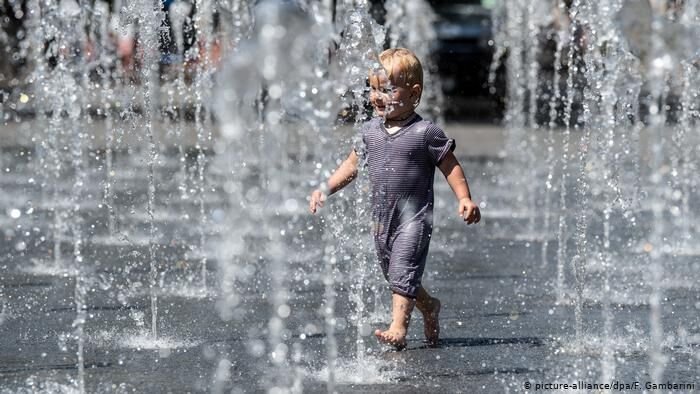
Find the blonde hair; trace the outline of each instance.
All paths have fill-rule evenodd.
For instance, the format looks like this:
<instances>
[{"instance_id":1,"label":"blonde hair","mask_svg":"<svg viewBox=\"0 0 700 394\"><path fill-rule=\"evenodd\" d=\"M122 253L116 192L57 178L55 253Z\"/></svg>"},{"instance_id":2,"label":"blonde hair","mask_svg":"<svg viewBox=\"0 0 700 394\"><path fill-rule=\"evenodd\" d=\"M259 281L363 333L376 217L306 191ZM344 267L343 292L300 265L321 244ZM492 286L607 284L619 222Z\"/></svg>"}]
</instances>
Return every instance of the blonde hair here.
<instances>
[{"instance_id":1,"label":"blonde hair","mask_svg":"<svg viewBox=\"0 0 700 394\"><path fill-rule=\"evenodd\" d=\"M384 51L379 55L379 60L382 66L387 72L389 80L396 84L403 83L410 86L417 84L423 87L423 70L420 61L412 51L404 48L392 48ZM398 75L394 75L394 66L397 66L397 70Z\"/></svg>"}]
</instances>

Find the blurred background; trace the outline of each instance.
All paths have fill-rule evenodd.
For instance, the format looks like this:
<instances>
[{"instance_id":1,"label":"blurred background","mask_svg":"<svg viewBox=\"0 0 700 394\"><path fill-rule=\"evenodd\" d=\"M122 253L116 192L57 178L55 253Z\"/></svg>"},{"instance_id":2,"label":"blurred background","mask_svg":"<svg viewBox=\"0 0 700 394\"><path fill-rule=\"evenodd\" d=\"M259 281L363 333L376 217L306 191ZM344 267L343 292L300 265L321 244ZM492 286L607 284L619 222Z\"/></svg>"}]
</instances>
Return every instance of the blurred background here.
<instances>
[{"instance_id":1,"label":"blurred background","mask_svg":"<svg viewBox=\"0 0 700 394\"><path fill-rule=\"evenodd\" d=\"M498 122L504 111L505 82L503 66L498 65L489 84L489 75L494 49L491 15L494 0L432 0L428 2L436 15L433 24L436 40L430 45L433 56L430 60L437 69L444 98L443 110L447 120L487 122ZM90 21L86 22L85 33L72 48L62 48L63 51L71 51L75 61L81 58L92 64L90 80L97 81L105 71L103 67L121 68L126 84L139 83L139 68L142 64L143 56L135 26L118 15L123 5L121 0L94 1L93 12L108 14L109 18L106 31L102 31ZM27 22L32 2L25 0L1 0L0 8L0 104L9 113L5 117L31 113L31 106L19 108L6 105L12 96L29 90L18 88L32 83L30 76L35 65L35 61L28 33L30 27ZM184 65L186 82L191 82L204 48L192 48L210 40L197 40L193 18L196 13L196 2L184 0L163 0L165 16L160 34L160 75L162 80L176 80L180 66ZM220 25L221 12L214 11L212 38L208 47L208 65L216 68L221 61L224 42L229 41L219 39L227 32ZM386 0L371 0L370 13L378 24L386 24ZM47 53L54 40L50 38L44 40L43 52ZM104 62L105 56L99 51L108 51L112 61ZM101 34L108 34L106 45L101 45ZM49 67L55 66L55 59L49 59ZM385 47L390 46L388 33ZM333 0L332 9L338 7ZM60 4L68 4L72 1L64 1Z\"/></svg>"}]
</instances>

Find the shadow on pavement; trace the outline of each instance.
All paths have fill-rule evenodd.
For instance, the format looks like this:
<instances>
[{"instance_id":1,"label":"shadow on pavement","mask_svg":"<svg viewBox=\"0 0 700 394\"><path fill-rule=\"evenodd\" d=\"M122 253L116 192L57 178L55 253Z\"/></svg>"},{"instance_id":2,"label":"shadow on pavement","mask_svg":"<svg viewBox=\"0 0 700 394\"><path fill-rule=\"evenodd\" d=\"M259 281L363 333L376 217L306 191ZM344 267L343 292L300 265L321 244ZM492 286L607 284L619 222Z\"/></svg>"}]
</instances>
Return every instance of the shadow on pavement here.
<instances>
[{"instance_id":1,"label":"shadow on pavement","mask_svg":"<svg viewBox=\"0 0 700 394\"><path fill-rule=\"evenodd\" d=\"M528 344L534 346L544 346L544 340L536 337L521 337L519 338L446 338L440 339L439 344L435 348L466 347L502 345L511 345ZM427 344L423 346L415 348L413 349L422 349L431 348L431 346Z\"/></svg>"}]
</instances>

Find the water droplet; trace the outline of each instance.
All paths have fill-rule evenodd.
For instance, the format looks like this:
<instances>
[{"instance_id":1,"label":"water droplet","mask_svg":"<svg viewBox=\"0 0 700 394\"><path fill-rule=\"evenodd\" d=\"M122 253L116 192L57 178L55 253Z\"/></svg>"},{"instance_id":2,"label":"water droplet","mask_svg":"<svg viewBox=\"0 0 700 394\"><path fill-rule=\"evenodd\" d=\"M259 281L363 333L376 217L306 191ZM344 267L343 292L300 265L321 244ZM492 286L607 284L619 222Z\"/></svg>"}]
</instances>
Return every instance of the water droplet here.
<instances>
[{"instance_id":1,"label":"water droplet","mask_svg":"<svg viewBox=\"0 0 700 394\"><path fill-rule=\"evenodd\" d=\"M292 198L285 200L284 204L285 208L288 212L293 212L297 210L299 205L297 200L295 199L290 199Z\"/></svg>"},{"instance_id":2,"label":"water droplet","mask_svg":"<svg viewBox=\"0 0 700 394\"><path fill-rule=\"evenodd\" d=\"M269 95L272 99L277 99L281 97L282 95L282 89L280 85L278 84L272 84L269 89L268 91Z\"/></svg>"},{"instance_id":3,"label":"water droplet","mask_svg":"<svg viewBox=\"0 0 700 394\"><path fill-rule=\"evenodd\" d=\"M291 308L286 304L284 304L279 306L277 311L278 315L282 318L288 318L291 312Z\"/></svg>"},{"instance_id":4,"label":"water droplet","mask_svg":"<svg viewBox=\"0 0 700 394\"><path fill-rule=\"evenodd\" d=\"M263 341L259 340L253 340L249 342L248 352L254 357L259 357L263 355L265 348Z\"/></svg>"}]
</instances>

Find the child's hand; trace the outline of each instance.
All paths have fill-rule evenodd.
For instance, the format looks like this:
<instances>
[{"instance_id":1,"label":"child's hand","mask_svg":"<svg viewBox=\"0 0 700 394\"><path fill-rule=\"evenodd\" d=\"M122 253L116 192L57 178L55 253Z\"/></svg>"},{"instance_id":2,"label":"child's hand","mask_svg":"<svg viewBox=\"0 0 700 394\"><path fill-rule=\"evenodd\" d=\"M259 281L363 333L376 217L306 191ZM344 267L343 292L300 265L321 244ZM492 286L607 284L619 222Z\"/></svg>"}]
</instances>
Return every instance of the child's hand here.
<instances>
[{"instance_id":1,"label":"child's hand","mask_svg":"<svg viewBox=\"0 0 700 394\"><path fill-rule=\"evenodd\" d=\"M480 210L478 206L469 198L466 197L459 200L459 204L458 211L459 214L467 224L477 223L481 220Z\"/></svg>"},{"instance_id":2,"label":"child's hand","mask_svg":"<svg viewBox=\"0 0 700 394\"><path fill-rule=\"evenodd\" d=\"M311 195L309 209L312 214L315 214L317 210L317 207L323 207L323 204L326 198L326 196L319 190L314 190Z\"/></svg>"}]
</instances>

